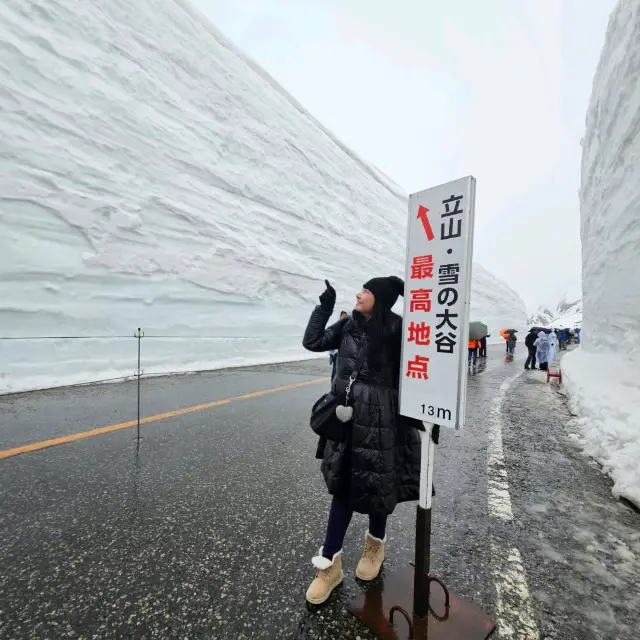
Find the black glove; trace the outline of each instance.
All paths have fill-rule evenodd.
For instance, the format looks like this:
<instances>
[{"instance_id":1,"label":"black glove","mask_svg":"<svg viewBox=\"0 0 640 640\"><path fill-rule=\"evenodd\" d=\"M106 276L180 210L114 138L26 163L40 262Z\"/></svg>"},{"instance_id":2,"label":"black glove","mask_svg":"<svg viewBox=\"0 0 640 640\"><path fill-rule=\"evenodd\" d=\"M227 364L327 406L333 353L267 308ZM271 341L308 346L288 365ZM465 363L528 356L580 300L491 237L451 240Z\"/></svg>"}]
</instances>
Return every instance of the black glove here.
<instances>
[{"instance_id":1,"label":"black glove","mask_svg":"<svg viewBox=\"0 0 640 640\"><path fill-rule=\"evenodd\" d=\"M333 312L336 300L336 293L335 289L331 286L328 280L325 280L326 290L319 296L320 304L322 309L329 312Z\"/></svg>"}]
</instances>

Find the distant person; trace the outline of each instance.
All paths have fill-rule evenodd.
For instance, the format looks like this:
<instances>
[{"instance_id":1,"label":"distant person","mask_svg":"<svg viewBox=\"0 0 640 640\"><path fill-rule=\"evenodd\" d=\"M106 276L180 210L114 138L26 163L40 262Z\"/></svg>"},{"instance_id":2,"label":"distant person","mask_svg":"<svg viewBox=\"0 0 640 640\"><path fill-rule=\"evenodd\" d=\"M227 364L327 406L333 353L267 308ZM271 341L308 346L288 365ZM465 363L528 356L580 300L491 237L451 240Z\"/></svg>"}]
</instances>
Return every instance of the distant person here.
<instances>
[{"instance_id":1,"label":"distant person","mask_svg":"<svg viewBox=\"0 0 640 640\"><path fill-rule=\"evenodd\" d=\"M538 359L540 370L546 371L548 369L549 349L550 347L549 340L545 331L540 331L537 338L534 343L536 350L536 355Z\"/></svg>"},{"instance_id":2,"label":"distant person","mask_svg":"<svg viewBox=\"0 0 640 640\"><path fill-rule=\"evenodd\" d=\"M478 351L480 347L480 341L475 339L470 339L468 342L468 362L470 366L473 362L473 366L476 366L477 363Z\"/></svg>"},{"instance_id":3,"label":"distant person","mask_svg":"<svg viewBox=\"0 0 640 640\"><path fill-rule=\"evenodd\" d=\"M480 341L479 357L484 358L488 357L487 356L487 338L490 337L490 334L487 335L482 337Z\"/></svg>"},{"instance_id":4,"label":"distant person","mask_svg":"<svg viewBox=\"0 0 640 640\"><path fill-rule=\"evenodd\" d=\"M536 347L534 344L538 334L538 329L531 328L525 340L525 345L528 350L528 356L524 366L525 370L536 370Z\"/></svg>"},{"instance_id":5,"label":"distant person","mask_svg":"<svg viewBox=\"0 0 640 640\"><path fill-rule=\"evenodd\" d=\"M548 362L553 363L556 357L557 343L558 343L556 334L553 329L548 336L549 342L549 349Z\"/></svg>"},{"instance_id":6,"label":"distant person","mask_svg":"<svg viewBox=\"0 0 640 640\"><path fill-rule=\"evenodd\" d=\"M331 382L335 378L337 367L338 349L329 351L329 360L332 367ZM340 322L346 321L350 315L345 311L341 311L339 319Z\"/></svg>"},{"instance_id":7,"label":"distant person","mask_svg":"<svg viewBox=\"0 0 640 640\"><path fill-rule=\"evenodd\" d=\"M354 512L368 515L368 529L363 537L364 549L355 573L360 580L369 581L378 577L385 555L387 517L393 513L398 503L419 500L421 445L418 429L425 430L420 421L401 416L398 409L399 385L403 336L403 320L391 310L404 289L404 282L399 278L392 276L371 279L357 295L355 309L349 318L327 327L336 299L335 289L328 283L308 321L303 340L304 349L317 353L338 349L337 374L332 385L332 393L343 395L359 358L364 357L351 390L349 406L353 407L353 416L349 423L345 423L345 441L337 441L320 438L315 456L322 459L321 469L331 501L323 546L311 561L317 572L306 593L306 600L315 605L323 604L343 580L342 555L343 542Z\"/></svg>"},{"instance_id":8,"label":"distant person","mask_svg":"<svg viewBox=\"0 0 640 640\"><path fill-rule=\"evenodd\" d=\"M569 336L567 328L563 328L561 333L560 342L560 349L562 350L566 350Z\"/></svg>"},{"instance_id":9,"label":"distant person","mask_svg":"<svg viewBox=\"0 0 640 640\"><path fill-rule=\"evenodd\" d=\"M517 339L516 332L510 333L507 339L507 353L512 361L514 356Z\"/></svg>"}]
</instances>

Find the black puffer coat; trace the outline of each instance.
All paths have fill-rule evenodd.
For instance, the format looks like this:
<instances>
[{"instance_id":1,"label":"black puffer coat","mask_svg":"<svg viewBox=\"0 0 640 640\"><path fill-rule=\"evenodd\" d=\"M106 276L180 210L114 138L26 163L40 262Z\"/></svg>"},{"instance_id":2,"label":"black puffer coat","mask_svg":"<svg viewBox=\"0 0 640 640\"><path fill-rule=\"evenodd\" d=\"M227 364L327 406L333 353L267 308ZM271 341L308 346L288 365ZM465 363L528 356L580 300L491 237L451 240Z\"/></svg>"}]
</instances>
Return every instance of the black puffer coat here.
<instances>
[{"instance_id":1,"label":"black puffer coat","mask_svg":"<svg viewBox=\"0 0 640 640\"><path fill-rule=\"evenodd\" d=\"M417 500L419 495L419 486L421 447L417 429L422 427L421 422L400 416L398 412L398 390L400 370L402 330L402 318L390 312L390 318L386 328L380 356L380 371L372 371L366 359L353 388L350 403L354 408L353 421L346 442L320 441L317 457L322 457L321 468L330 494L346 497L354 511L369 514L391 514L399 502ZM318 306L312 313L303 340L303 346L309 351L320 352L338 348L337 374L333 382L333 391L343 392L361 351L367 340L366 319L358 313L325 329L331 313Z\"/></svg>"}]
</instances>

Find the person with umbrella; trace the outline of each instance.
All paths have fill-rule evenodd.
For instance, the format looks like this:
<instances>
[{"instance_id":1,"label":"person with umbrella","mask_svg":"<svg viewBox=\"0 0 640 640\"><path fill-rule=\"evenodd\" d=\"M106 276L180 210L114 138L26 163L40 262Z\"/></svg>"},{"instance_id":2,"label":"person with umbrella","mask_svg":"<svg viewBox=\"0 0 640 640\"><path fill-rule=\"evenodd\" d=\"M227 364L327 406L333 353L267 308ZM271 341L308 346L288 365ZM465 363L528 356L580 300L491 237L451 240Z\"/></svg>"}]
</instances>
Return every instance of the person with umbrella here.
<instances>
[{"instance_id":1,"label":"person with umbrella","mask_svg":"<svg viewBox=\"0 0 640 640\"><path fill-rule=\"evenodd\" d=\"M486 324L479 322L471 322L469 325L469 339L468 343L469 355L469 365L473 360L473 365L475 366L477 362L478 349L481 347L481 339L489 334Z\"/></svg>"},{"instance_id":2,"label":"person with umbrella","mask_svg":"<svg viewBox=\"0 0 640 640\"><path fill-rule=\"evenodd\" d=\"M501 337L505 340L506 349L506 353L509 354L509 341L510 335L514 334L517 330L506 328L502 328L499 333Z\"/></svg>"},{"instance_id":3,"label":"person with umbrella","mask_svg":"<svg viewBox=\"0 0 640 640\"><path fill-rule=\"evenodd\" d=\"M512 336L514 338L512 339L513 345L513 349L511 352L512 356L515 350L516 342L518 339L514 334L518 333L517 329L500 329L500 336L504 338L505 346L505 350L509 355L509 341Z\"/></svg>"},{"instance_id":4,"label":"person with umbrella","mask_svg":"<svg viewBox=\"0 0 640 640\"><path fill-rule=\"evenodd\" d=\"M487 338L491 336L490 335L489 333L488 335L484 336L480 339L480 348L479 357L482 358L487 358Z\"/></svg>"},{"instance_id":5,"label":"person with umbrella","mask_svg":"<svg viewBox=\"0 0 640 640\"><path fill-rule=\"evenodd\" d=\"M507 341L507 352L509 361L512 361L514 356L517 339L516 332L517 334L517 330L509 330Z\"/></svg>"},{"instance_id":6,"label":"person with umbrella","mask_svg":"<svg viewBox=\"0 0 640 640\"><path fill-rule=\"evenodd\" d=\"M528 350L528 356L524 366L525 370L536 370L536 355L537 349L535 342L538 336L538 333L542 331L542 328L538 327L532 327L525 339L525 344Z\"/></svg>"}]
</instances>

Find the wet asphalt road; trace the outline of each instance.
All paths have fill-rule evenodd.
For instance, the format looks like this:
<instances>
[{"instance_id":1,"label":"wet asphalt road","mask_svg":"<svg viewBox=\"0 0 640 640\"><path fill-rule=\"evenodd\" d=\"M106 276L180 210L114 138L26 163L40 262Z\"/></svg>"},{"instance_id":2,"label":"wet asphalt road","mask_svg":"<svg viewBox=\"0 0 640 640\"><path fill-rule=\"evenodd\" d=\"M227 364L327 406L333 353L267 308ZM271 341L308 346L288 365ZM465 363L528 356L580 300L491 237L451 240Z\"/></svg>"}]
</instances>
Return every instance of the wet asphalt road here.
<instances>
[{"instance_id":1,"label":"wet asphalt road","mask_svg":"<svg viewBox=\"0 0 640 640\"><path fill-rule=\"evenodd\" d=\"M350 597L366 588L353 577L366 527L365 516L355 516L344 545L345 581L324 607L308 607L303 595L313 575L310 559L322 542L329 501L314 455L316 440L308 426L309 409L329 383L319 382L145 424L138 454L132 428L0 460L0 638L372 638L371 634L345 611ZM457 594L473 601L499 620L498 638L638 639L633 627L639 600L640 516L611 498L609 480L575 449L563 426L568 418L562 399L537 371L521 375L523 348L513 364L503 362L503 347L490 347L487 365L469 379L468 427L462 432L443 431L437 454L432 567ZM130 383L50 391L0 398L0 450L128 420L135 416L135 385ZM143 381L142 413L146 416L266 389L313 381L329 373L325 360ZM514 518L508 522L496 518L488 504L487 449L499 422L504 450L504 470ZM415 504L401 505L389 521L386 572L412 561ZM524 610L530 611L535 627L521 626ZM522 562L515 573L511 564L515 548Z\"/></svg>"}]
</instances>

